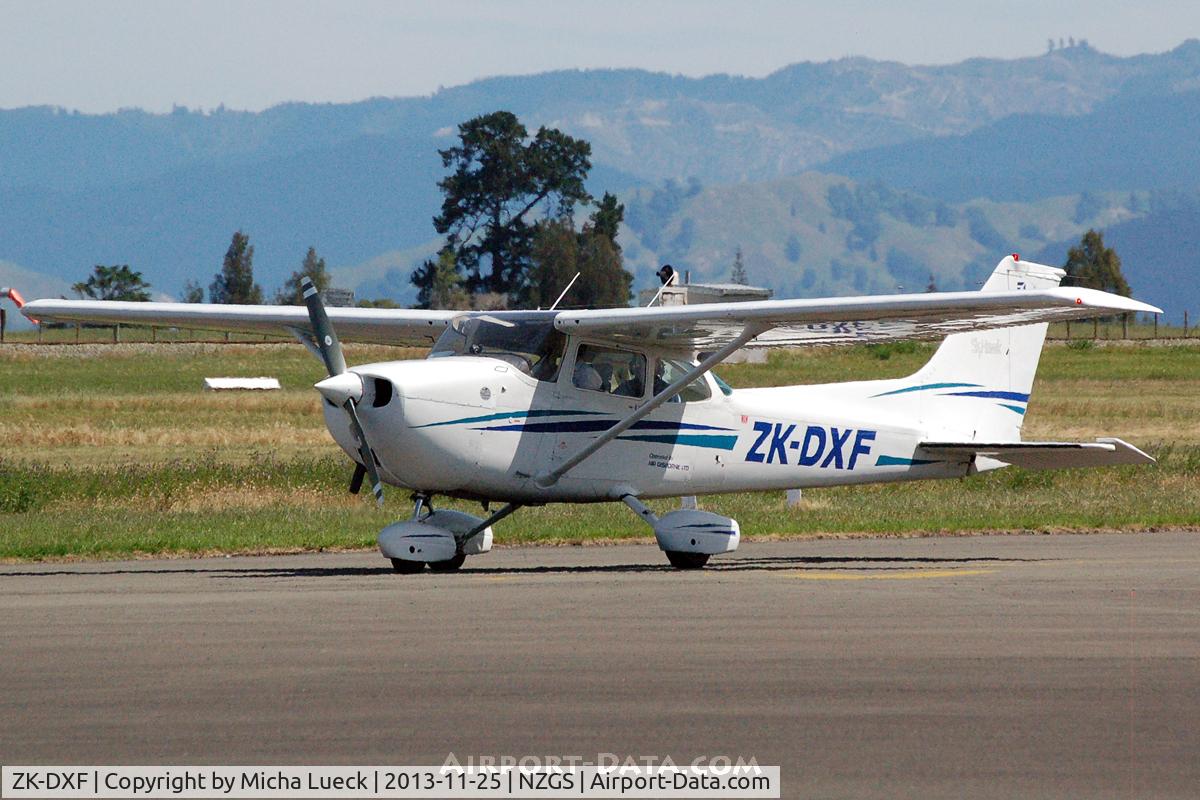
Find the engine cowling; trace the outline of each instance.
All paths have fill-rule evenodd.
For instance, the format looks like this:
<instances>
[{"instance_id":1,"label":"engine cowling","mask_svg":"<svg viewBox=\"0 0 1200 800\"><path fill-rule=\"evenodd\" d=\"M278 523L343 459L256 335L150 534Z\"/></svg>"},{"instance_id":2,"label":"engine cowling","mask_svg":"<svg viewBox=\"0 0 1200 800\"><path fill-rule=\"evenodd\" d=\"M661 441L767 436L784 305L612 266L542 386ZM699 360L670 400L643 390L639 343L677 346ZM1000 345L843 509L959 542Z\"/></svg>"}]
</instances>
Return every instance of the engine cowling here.
<instances>
[{"instance_id":1,"label":"engine cowling","mask_svg":"<svg viewBox=\"0 0 1200 800\"><path fill-rule=\"evenodd\" d=\"M661 549L667 551L709 554L713 555L736 550L740 541L740 528L736 520L710 512L693 509L680 509L668 513L659 518L653 526L656 539Z\"/></svg>"}]
</instances>

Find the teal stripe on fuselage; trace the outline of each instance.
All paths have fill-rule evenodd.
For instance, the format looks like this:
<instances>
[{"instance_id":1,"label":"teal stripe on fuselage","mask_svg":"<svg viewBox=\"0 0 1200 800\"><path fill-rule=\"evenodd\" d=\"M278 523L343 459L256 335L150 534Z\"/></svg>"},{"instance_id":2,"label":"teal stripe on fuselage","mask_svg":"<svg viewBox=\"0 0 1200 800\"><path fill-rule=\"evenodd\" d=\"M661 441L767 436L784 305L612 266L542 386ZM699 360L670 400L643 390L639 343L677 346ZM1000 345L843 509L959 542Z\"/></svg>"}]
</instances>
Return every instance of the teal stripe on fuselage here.
<instances>
[{"instance_id":1,"label":"teal stripe on fuselage","mask_svg":"<svg viewBox=\"0 0 1200 800\"><path fill-rule=\"evenodd\" d=\"M874 398L926 390L950 388L980 387L981 384L967 383L934 383L904 388L881 393L871 397Z\"/></svg>"},{"instance_id":2,"label":"teal stripe on fuselage","mask_svg":"<svg viewBox=\"0 0 1200 800\"><path fill-rule=\"evenodd\" d=\"M884 455L878 455L875 466L911 466L924 465L938 463L937 459L919 459L899 457Z\"/></svg>"},{"instance_id":3,"label":"teal stripe on fuselage","mask_svg":"<svg viewBox=\"0 0 1200 800\"><path fill-rule=\"evenodd\" d=\"M620 440L668 444L675 444L726 450L733 450L737 441L737 435L727 436L684 434L633 434L616 437Z\"/></svg>"},{"instance_id":4,"label":"teal stripe on fuselage","mask_svg":"<svg viewBox=\"0 0 1200 800\"><path fill-rule=\"evenodd\" d=\"M466 424L493 421L502 419L559 416L596 415L602 414L602 412L586 411L546 410L531 410L529 411L516 411L502 412L486 415L462 418L414 426L416 428L422 428L435 427L458 424Z\"/></svg>"}]
</instances>

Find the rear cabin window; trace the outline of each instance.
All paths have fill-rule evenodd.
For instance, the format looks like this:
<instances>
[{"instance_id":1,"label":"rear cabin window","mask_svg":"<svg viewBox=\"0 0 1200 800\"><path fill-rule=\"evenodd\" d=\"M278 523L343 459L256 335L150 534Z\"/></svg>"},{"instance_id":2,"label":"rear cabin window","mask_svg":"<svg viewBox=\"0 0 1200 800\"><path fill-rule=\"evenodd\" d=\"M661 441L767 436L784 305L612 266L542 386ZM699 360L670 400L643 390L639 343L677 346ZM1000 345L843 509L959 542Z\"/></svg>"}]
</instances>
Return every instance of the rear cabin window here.
<instances>
[{"instance_id":1,"label":"rear cabin window","mask_svg":"<svg viewBox=\"0 0 1200 800\"><path fill-rule=\"evenodd\" d=\"M682 361L659 359L656 365L654 391L656 395L670 385L684 376L694 365ZM699 376L688 384L676 395L667 402L674 403L698 402L708 400L711 396L711 391L703 376Z\"/></svg>"},{"instance_id":2,"label":"rear cabin window","mask_svg":"<svg viewBox=\"0 0 1200 800\"><path fill-rule=\"evenodd\" d=\"M578 348L572 382L577 388L628 397L642 397L645 389L646 359L643 354L612 348L606 348L583 344Z\"/></svg>"}]
</instances>

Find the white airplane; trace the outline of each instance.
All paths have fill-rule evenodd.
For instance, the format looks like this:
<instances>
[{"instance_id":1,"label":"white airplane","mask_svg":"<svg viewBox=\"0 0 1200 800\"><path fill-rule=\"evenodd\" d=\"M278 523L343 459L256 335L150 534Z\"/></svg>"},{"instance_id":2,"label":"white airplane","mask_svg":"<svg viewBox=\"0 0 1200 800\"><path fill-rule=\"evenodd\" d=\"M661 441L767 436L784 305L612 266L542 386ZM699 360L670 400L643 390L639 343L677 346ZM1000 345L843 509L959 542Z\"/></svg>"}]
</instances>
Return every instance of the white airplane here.
<instances>
[{"instance_id":1,"label":"white airplane","mask_svg":"<svg viewBox=\"0 0 1200 800\"><path fill-rule=\"evenodd\" d=\"M351 492L368 476L378 503L385 483L413 491L412 518L389 525L378 535L379 548L399 572L458 569L466 557L491 549L493 524L524 505L623 501L649 525L672 566L690 570L738 547L741 529L734 519L697 509L680 509L658 516L643 504L649 498L959 477L1011 465L1034 469L1152 463L1153 458L1118 438L1088 442L1023 442L1020 434L1048 322L1160 309L1131 299L1084 288L1059 288L1063 270L1006 257L980 291L592 310L476 312L334 308L327 311L310 283L302 307L38 300L27 304L22 313L46 321L86 321L293 334L324 360L329 376L316 384L332 438L357 464ZM944 337L929 363L906 378L733 390L710 370L743 346L810 346ZM335 329L347 340L433 345L427 358L346 367ZM502 504L485 518L431 506L438 495Z\"/></svg>"}]
</instances>

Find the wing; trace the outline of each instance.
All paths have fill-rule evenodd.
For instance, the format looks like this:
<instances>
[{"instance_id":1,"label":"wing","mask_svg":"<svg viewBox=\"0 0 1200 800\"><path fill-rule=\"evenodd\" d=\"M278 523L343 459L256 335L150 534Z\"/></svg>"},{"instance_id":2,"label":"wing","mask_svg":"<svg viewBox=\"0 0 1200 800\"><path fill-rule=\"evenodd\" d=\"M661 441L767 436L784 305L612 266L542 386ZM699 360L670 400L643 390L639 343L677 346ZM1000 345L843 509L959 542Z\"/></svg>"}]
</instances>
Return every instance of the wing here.
<instances>
[{"instance_id":1,"label":"wing","mask_svg":"<svg viewBox=\"0 0 1200 800\"><path fill-rule=\"evenodd\" d=\"M958 292L707 304L646 308L564 311L555 318L555 326L565 332L613 342L648 344L679 351L710 351L730 343L749 329L759 331L748 346L787 346L860 343L907 339L935 339L960 332L1134 312L1161 313L1160 309L1132 299L1085 288L1056 288L1016 291Z\"/></svg>"},{"instance_id":2,"label":"wing","mask_svg":"<svg viewBox=\"0 0 1200 800\"><path fill-rule=\"evenodd\" d=\"M45 322L93 322L238 332L274 334L291 337L297 332L312 335L307 312L303 306L240 305L64 300L44 299L27 303L21 310L27 317ZM438 337L453 318L463 312L392 309L339 308L327 308L328 315L341 340L389 344L429 345Z\"/></svg>"},{"instance_id":3,"label":"wing","mask_svg":"<svg viewBox=\"0 0 1200 800\"><path fill-rule=\"evenodd\" d=\"M1046 442L964 443L947 443L929 442L921 443L920 448L925 454L940 459L969 462L978 456L1029 469L1047 469L1146 464L1156 462L1153 458L1134 446L1117 438L1101 438L1091 443Z\"/></svg>"}]
</instances>

